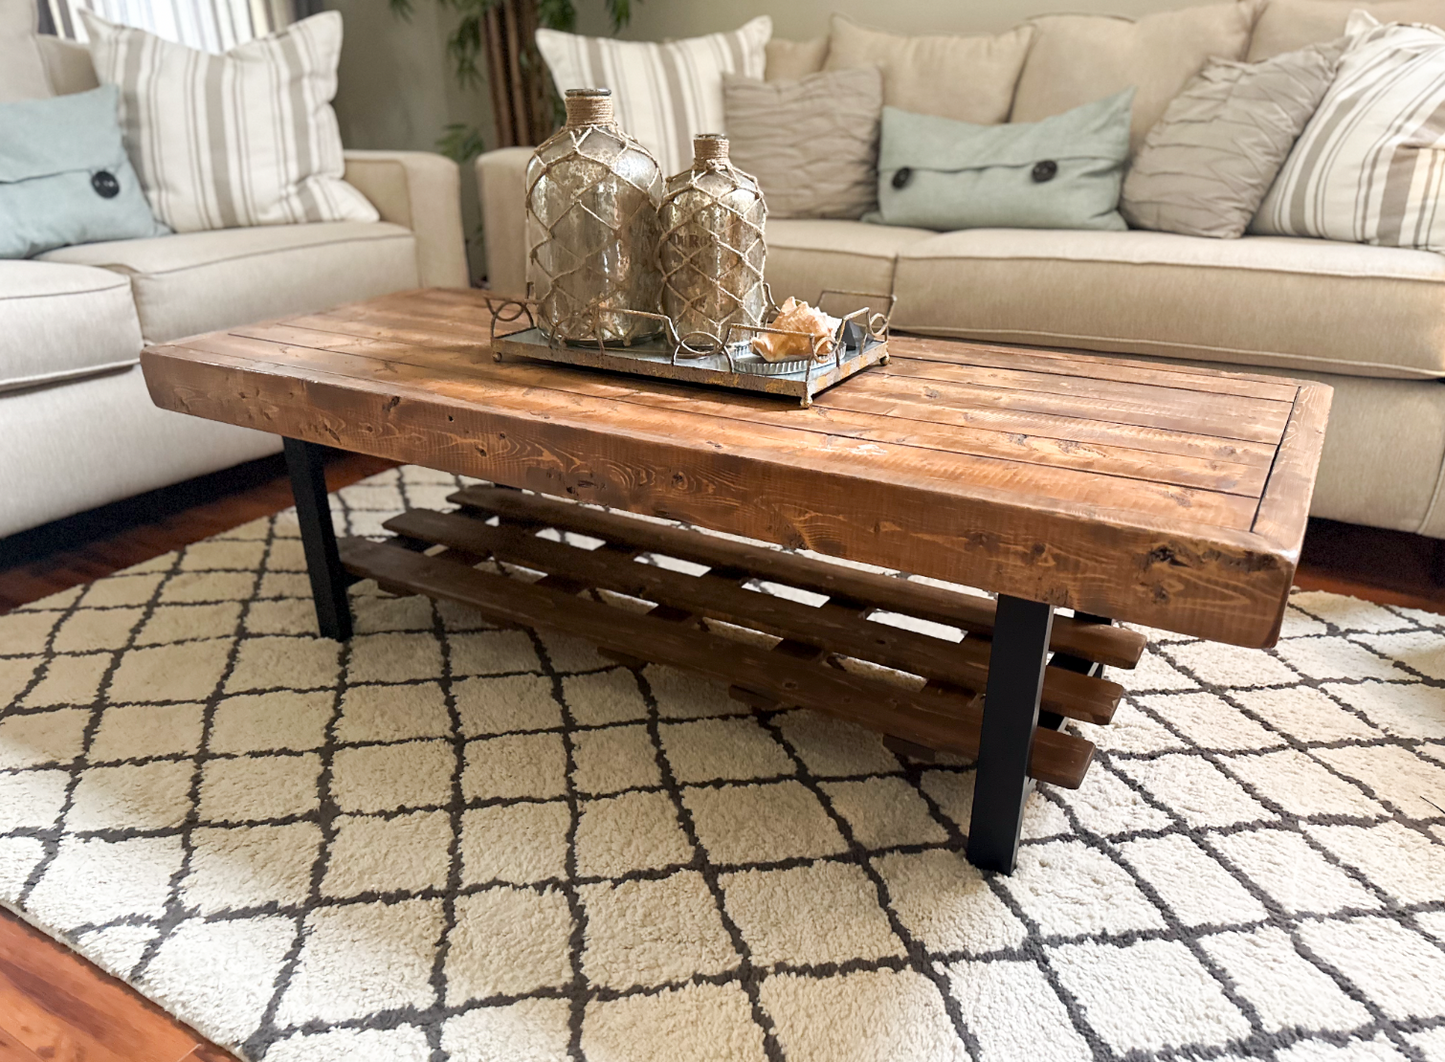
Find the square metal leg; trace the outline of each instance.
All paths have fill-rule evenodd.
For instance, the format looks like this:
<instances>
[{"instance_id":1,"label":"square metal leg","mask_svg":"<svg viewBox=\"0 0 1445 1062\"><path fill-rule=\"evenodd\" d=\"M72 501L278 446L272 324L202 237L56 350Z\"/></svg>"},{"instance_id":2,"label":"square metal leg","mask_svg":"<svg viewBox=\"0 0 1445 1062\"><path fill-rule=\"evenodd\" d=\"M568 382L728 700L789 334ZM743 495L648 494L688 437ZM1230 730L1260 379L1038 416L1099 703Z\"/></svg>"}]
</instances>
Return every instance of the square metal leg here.
<instances>
[{"instance_id":1,"label":"square metal leg","mask_svg":"<svg viewBox=\"0 0 1445 1062\"><path fill-rule=\"evenodd\" d=\"M1027 771L1034 731L1039 722L1039 708L1053 618L1052 605L999 595L985 699L967 853L969 861L980 868L1010 873L1015 868L1024 802L1030 789Z\"/></svg>"},{"instance_id":2,"label":"square metal leg","mask_svg":"<svg viewBox=\"0 0 1445 1062\"><path fill-rule=\"evenodd\" d=\"M341 565L326 489L321 446L285 437L284 450L299 522L302 541L320 634L343 642L352 636L352 620L346 589L352 581Z\"/></svg>"}]
</instances>

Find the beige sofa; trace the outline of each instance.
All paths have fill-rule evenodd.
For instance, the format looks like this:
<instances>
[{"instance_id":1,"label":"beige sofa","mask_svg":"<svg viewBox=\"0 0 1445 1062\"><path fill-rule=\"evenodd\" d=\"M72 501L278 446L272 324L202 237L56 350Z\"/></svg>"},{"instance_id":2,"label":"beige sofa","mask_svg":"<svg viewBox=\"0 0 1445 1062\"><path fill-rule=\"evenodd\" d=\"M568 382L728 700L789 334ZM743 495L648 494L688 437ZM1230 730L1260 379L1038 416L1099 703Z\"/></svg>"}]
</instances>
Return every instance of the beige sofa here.
<instances>
[{"instance_id":1,"label":"beige sofa","mask_svg":"<svg viewBox=\"0 0 1445 1062\"><path fill-rule=\"evenodd\" d=\"M422 153L347 152L345 177L377 206L382 221L311 224L228 230L67 247L30 260L0 261L0 537L115 500L278 451L279 437L157 410L149 399L137 361L142 345L421 286L467 286L457 166L441 156ZM50 37L32 36L33 0L0 0L0 100L84 91L97 83L85 48Z\"/></svg>"},{"instance_id":2,"label":"beige sofa","mask_svg":"<svg viewBox=\"0 0 1445 1062\"><path fill-rule=\"evenodd\" d=\"M767 225L767 276L775 293L814 298L825 287L896 294L895 329L912 333L1111 352L1306 377L1331 383L1336 394L1312 513L1339 520L1445 538L1445 257L1433 253L1304 239L1251 236L1229 242L1144 231L1112 232L985 229L943 233L845 221L773 219ZM491 287L512 295L525 290L524 169L530 150L515 147L483 155L477 162ZM1259 5L1232 59L1254 58L1331 36L1354 4L1325 0L1270 0L1277 10ZM1036 36L1019 77L1013 115L1018 116L1026 84L1035 98L1050 95L1054 80L1079 76L1064 68L1059 55L1097 56L1108 49L1090 36L1118 38L1117 20L1076 17L1038 20L1053 37L1046 52ZM1138 22L1154 67L1139 73L1160 111L1169 94L1157 91L1166 73L1181 85L1202 60L1168 49L1197 47L1198 35L1170 34L1161 14L1153 28ZM1103 96L1121 85L1084 83L1052 97ZM1078 34L1079 49L1060 48L1059 34Z\"/></svg>"}]
</instances>

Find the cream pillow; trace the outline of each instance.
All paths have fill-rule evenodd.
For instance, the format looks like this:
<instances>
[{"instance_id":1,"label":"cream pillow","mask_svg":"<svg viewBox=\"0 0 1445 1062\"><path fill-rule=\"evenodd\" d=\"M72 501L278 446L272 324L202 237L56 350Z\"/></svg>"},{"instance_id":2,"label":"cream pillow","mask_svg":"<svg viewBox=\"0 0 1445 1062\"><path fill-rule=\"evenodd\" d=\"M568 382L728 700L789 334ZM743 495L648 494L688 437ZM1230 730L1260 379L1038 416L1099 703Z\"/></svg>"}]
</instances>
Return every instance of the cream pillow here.
<instances>
[{"instance_id":1,"label":"cream pillow","mask_svg":"<svg viewBox=\"0 0 1445 1062\"><path fill-rule=\"evenodd\" d=\"M1302 236L1445 252L1445 212L1440 209L1445 161L1445 130L1438 117L1445 112L1445 31L1426 26L1380 23L1365 11L1355 11L1347 24L1347 33L1357 35L1342 58L1335 79L1290 154L1250 228L1261 234Z\"/></svg>"},{"instance_id":2,"label":"cream pillow","mask_svg":"<svg viewBox=\"0 0 1445 1062\"><path fill-rule=\"evenodd\" d=\"M1027 24L995 36L927 36L905 37L865 28L836 13L832 18L826 71L876 66L883 71L883 104L906 111L981 124L998 124L1006 120L1033 32Z\"/></svg>"},{"instance_id":3,"label":"cream pillow","mask_svg":"<svg viewBox=\"0 0 1445 1062\"><path fill-rule=\"evenodd\" d=\"M1351 12L1357 9L1367 10L1381 22L1424 23L1445 27L1445 0L1269 0L1257 22L1247 57L1247 61L1254 62L1299 49L1308 45L1332 40L1342 35Z\"/></svg>"},{"instance_id":4,"label":"cream pillow","mask_svg":"<svg viewBox=\"0 0 1445 1062\"><path fill-rule=\"evenodd\" d=\"M37 10L35 0L0 0L0 102L50 97L51 90L36 42L36 28Z\"/></svg>"},{"instance_id":5,"label":"cream pillow","mask_svg":"<svg viewBox=\"0 0 1445 1062\"><path fill-rule=\"evenodd\" d=\"M342 220L376 221L380 215L368 200L342 179L344 163L337 119L331 107L342 40L342 16L333 10L304 19L278 34L245 43L221 56L198 51L137 29L116 25L81 10L98 79L120 87L120 119L126 146L156 218L178 233L225 228Z\"/></svg>"},{"instance_id":6,"label":"cream pillow","mask_svg":"<svg viewBox=\"0 0 1445 1062\"><path fill-rule=\"evenodd\" d=\"M607 38L592 38L546 29L536 30L536 43L559 91L583 88L611 88L619 125L654 155L667 177L691 166L693 137L699 133L724 132L722 76L730 72L761 80L765 70L765 47L772 34L772 20L762 15L731 32L662 43L624 41Z\"/></svg>"},{"instance_id":7,"label":"cream pillow","mask_svg":"<svg viewBox=\"0 0 1445 1062\"><path fill-rule=\"evenodd\" d=\"M1010 121L1031 122L1067 111L1134 85L1137 89L1131 125L1131 151L1137 151L1145 136L1170 103L1210 58L1241 60L1245 55L1259 6L1257 0L1244 0L1152 14L1134 21L1106 16L1072 15L1047 16L1032 20L1038 31L1018 83Z\"/></svg>"},{"instance_id":8,"label":"cream pillow","mask_svg":"<svg viewBox=\"0 0 1445 1062\"><path fill-rule=\"evenodd\" d=\"M764 82L724 74L725 109L731 159L738 168L756 177L765 197L770 218L858 218L876 206L879 127L882 108L882 83L877 67L816 73L798 80Z\"/></svg>"},{"instance_id":9,"label":"cream pillow","mask_svg":"<svg viewBox=\"0 0 1445 1062\"><path fill-rule=\"evenodd\" d=\"M828 38L824 36L798 42L773 38L767 42L765 52L766 56L765 79L769 81L783 81L796 80L823 71L828 51Z\"/></svg>"},{"instance_id":10,"label":"cream pillow","mask_svg":"<svg viewBox=\"0 0 1445 1062\"><path fill-rule=\"evenodd\" d=\"M1163 117L1151 128L1124 181L1120 211L1132 227L1219 238L1237 238L1245 232L1299 135L1328 89L1349 39L1344 37L1252 64L1212 59L1169 105Z\"/></svg>"}]
</instances>

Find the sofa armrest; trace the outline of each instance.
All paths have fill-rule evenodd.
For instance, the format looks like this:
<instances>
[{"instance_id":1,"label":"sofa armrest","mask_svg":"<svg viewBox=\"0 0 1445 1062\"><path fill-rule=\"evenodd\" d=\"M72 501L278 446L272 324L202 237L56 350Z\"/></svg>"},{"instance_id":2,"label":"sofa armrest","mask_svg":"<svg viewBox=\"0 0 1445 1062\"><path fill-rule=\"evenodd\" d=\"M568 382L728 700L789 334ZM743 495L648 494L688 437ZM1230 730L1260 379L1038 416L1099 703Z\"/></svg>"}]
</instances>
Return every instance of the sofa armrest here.
<instances>
[{"instance_id":1,"label":"sofa armrest","mask_svg":"<svg viewBox=\"0 0 1445 1062\"><path fill-rule=\"evenodd\" d=\"M469 287L460 199L460 174L458 164L438 154L410 151L346 151L344 178L371 201L385 221L408 227L416 238L418 274L421 286Z\"/></svg>"},{"instance_id":2,"label":"sofa armrest","mask_svg":"<svg viewBox=\"0 0 1445 1062\"><path fill-rule=\"evenodd\" d=\"M489 288L501 295L521 297L526 295L527 256L525 210L527 165L534 149L530 147L508 147L481 154L476 161L476 174L481 208Z\"/></svg>"}]
</instances>

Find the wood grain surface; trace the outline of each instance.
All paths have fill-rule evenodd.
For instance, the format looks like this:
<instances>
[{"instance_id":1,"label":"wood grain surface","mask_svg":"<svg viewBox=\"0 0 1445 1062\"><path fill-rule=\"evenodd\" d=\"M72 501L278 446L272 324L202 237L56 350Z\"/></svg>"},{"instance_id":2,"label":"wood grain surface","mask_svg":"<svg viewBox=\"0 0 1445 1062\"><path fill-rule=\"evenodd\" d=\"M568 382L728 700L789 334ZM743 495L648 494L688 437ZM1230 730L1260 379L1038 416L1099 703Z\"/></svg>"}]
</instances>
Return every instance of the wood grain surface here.
<instances>
[{"instance_id":1,"label":"wood grain surface","mask_svg":"<svg viewBox=\"0 0 1445 1062\"><path fill-rule=\"evenodd\" d=\"M519 361L498 364L489 355L490 320L481 293L429 289L147 349L142 360L152 398L163 408L700 526L1244 646L1273 644L1298 557L1330 399L1329 387L1307 382L962 342L894 337L890 364L855 376L802 410L777 399Z\"/></svg>"}]
</instances>

